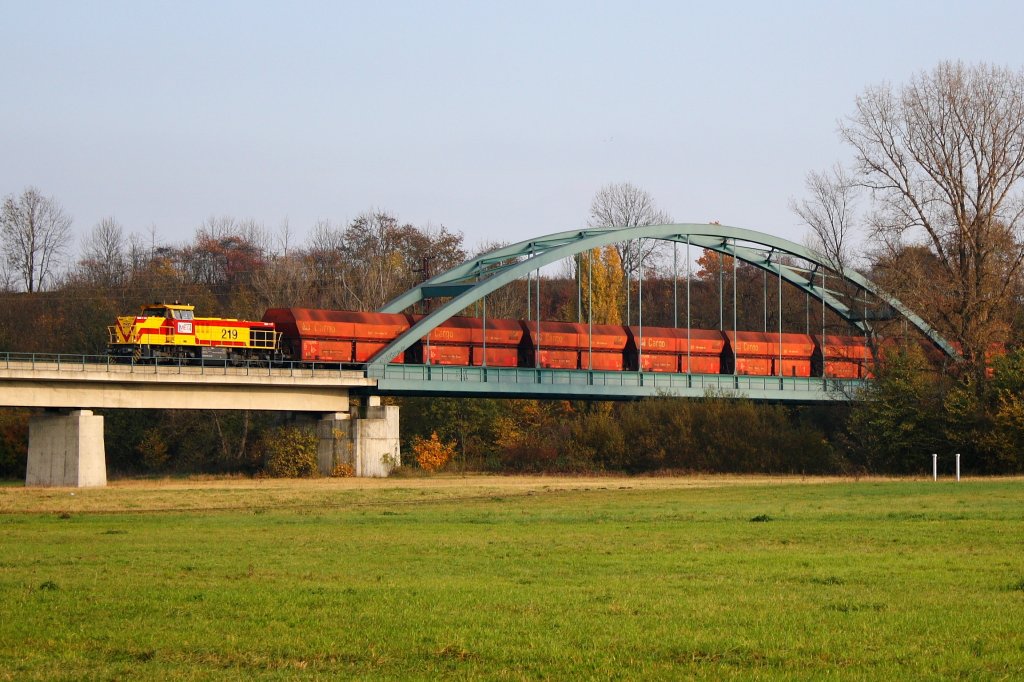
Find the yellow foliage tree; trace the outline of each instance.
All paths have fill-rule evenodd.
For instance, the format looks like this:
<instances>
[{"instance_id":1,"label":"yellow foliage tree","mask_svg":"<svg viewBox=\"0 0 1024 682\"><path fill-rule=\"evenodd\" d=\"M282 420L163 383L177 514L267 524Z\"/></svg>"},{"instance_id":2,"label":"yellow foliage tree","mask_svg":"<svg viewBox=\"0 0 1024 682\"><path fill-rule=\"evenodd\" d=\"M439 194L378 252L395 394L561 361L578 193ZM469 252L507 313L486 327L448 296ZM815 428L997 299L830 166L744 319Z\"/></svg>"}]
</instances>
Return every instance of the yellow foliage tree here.
<instances>
[{"instance_id":1,"label":"yellow foliage tree","mask_svg":"<svg viewBox=\"0 0 1024 682\"><path fill-rule=\"evenodd\" d=\"M456 453L456 442L442 442L436 432L432 432L429 439L423 439L419 437L414 438L412 444L413 453L419 466L426 471L435 472L445 467L454 457Z\"/></svg>"},{"instance_id":2,"label":"yellow foliage tree","mask_svg":"<svg viewBox=\"0 0 1024 682\"><path fill-rule=\"evenodd\" d=\"M605 324L620 325L622 319L620 309L624 296L624 278L620 255L613 244L576 255L577 271L582 293L582 309L580 319L587 321L592 313L592 321L596 324Z\"/></svg>"}]
</instances>

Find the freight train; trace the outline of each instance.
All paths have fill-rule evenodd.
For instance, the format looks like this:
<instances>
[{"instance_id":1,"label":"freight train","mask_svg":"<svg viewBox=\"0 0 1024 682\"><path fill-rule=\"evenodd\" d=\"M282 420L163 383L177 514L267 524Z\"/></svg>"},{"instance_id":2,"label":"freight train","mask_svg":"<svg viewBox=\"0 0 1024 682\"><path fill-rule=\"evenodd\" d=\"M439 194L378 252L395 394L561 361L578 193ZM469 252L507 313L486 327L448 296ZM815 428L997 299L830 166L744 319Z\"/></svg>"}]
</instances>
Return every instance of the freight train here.
<instances>
[{"instance_id":1,"label":"freight train","mask_svg":"<svg viewBox=\"0 0 1024 682\"><path fill-rule=\"evenodd\" d=\"M870 378L873 354L863 337L609 325L564 322L452 317L391 361L410 364L722 374L799 377ZM119 317L109 329L109 353L114 357L157 362L164 360L195 361L210 359L238 362L251 361L360 366L423 317L419 315L291 308L269 308L260 321L194 317L194 306L160 303L144 306L139 315Z\"/></svg>"}]
</instances>

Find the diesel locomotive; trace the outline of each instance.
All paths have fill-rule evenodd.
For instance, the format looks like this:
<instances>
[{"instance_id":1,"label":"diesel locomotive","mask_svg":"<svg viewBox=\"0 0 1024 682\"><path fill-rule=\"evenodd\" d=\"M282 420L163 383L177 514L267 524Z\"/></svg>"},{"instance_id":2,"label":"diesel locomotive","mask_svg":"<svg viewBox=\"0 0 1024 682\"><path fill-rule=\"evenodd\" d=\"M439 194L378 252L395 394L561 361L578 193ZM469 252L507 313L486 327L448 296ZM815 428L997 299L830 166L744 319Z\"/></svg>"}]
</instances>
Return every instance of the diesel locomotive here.
<instances>
[{"instance_id":1,"label":"diesel locomotive","mask_svg":"<svg viewBox=\"0 0 1024 682\"><path fill-rule=\"evenodd\" d=\"M119 316L115 324L108 327L108 353L113 357L140 360L174 359L179 360L200 360L211 359L240 362L253 360L269 362L280 359L280 334L270 322L240 320L236 319L195 317L193 305L156 303L143 306L138 316Z\"/></svg>"}]
</instances>

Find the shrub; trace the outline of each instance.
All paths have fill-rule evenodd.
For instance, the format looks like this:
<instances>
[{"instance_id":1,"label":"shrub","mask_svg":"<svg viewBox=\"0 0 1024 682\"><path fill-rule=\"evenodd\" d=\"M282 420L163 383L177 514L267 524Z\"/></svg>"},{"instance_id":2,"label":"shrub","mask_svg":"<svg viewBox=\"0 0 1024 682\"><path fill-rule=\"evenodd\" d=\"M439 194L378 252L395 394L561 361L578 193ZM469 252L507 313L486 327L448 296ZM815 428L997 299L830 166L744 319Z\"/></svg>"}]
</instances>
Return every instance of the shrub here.
<instances>
[{"instance_id":1,"label":"shrub","mask_svg":"<svg viewBox=\"0 0 1024 682\"><path fill-rule=\"evenodd\" d=\"M355 476L355 470L351 464L343 462L340 462L336 464L331 472L331 477L351 477Z\"/></svg>"},{"instance_id":2,"label":"shrub","mask_svg":"<svg viewBox=\"0 0 1024 682\"><path fill-rule=\"evenodd\" d=\"M456 451L456 442L442 442L436 432L432 432L429 439L414 438L412 448L416 461L423 470L430 472L438 471L448 464L454 458Z\"/></svg>"},{"instance_id":3,"label":"shrub","mask_svg":"<svg viewBox=\"0 0 1024 682\"><path fill-rule=\"evenodd\" d=\"M319 475L317 456L318 437L313 431L292 426L282 426L267 430L261 437L261 450L265 458L264 472L271 477L297 478L302 477L315 477Z\"/></svg>"},{"instance_id":4,"label":"shrub","mask_svg":"<svg viewBox=\"0 0 1024 682\"><path fill-rule=\"evenodd\" d=\"M146 469L152 471L160 471L166 466L169 459L169 450L166 442L158 428L149 428L144 431L142 441L135 447Z\"/></svg>"}]
</instances>

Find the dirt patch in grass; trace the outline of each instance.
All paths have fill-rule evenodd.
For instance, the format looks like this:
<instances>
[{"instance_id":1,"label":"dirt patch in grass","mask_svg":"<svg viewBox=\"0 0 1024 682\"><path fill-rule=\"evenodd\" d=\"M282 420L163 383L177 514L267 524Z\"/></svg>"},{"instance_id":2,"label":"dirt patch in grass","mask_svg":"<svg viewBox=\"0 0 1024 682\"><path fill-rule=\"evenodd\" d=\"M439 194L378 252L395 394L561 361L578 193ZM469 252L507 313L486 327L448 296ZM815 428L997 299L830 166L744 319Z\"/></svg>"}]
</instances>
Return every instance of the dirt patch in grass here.
<instances>
[{"instance_id":1,"label":"dirt patch in grass","mask_svg":"<svg viewBox=\"0 0 1024 682\"><path fill-rule=\"evenodd\" d=\"M793 484L820 484L849 480L832 477L703 475L631 477L619 476L553 476L445 475L418 478L384 479L349 478L281 479L206 476L181 478L115 480L104 489L0 487L0 513L54 513L59 514L122 513L279 509L350 505L382 501L407 502L488 498L505 495L530 495L596 491L640 491Z\"/></svg>"},{"instance_id":2,"label":"dirt patch in grass","mask_svg":"<svg viewBox=\"0 0 1024 682\"><path fill-rule=\"evenodd\" d=\"M0 514L57 514L63 519L75 514L242 511L259 514L268 510L328 508L386 504L412 504L450 500L490 499L513 496L573 494L595 491L638 492L742 487L805 486L854 483L868 485L886 482L911 482L925 479L870 477L860 478L750 475L558 476L517 476L474 474L442 474L425 477L373 479L361 478L277 479L230 476L198 476L182 478L112 480L106 488L27 488L23 486L0 486ZM960 484L939 482L935 491L954 485L968 486L975 482L967 481ZM1009 477L989 480L1024 481L1024 477Z\"/></svg>"}]
</instances>

